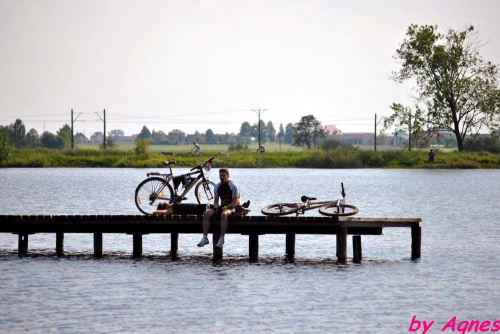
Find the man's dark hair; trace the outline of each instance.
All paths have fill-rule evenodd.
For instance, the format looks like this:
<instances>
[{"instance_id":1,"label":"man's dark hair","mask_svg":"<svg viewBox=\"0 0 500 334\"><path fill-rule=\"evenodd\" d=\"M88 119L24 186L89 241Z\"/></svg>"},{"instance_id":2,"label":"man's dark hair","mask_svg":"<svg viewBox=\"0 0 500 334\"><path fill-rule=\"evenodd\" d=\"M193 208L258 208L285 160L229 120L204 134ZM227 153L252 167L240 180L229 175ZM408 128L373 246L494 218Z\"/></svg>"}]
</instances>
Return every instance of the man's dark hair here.
<instances>
[{"instance_id":1,"label":"man's dark hair","mask_svg":"<svg viewBox=\"0 0 500 334\"><path fill-rule=\"evenodd\" d=\"M219 173L227 173L225 174L229 175L229 170L226 168L221 168L219 171Z\"/></svg>"}]
</instances>

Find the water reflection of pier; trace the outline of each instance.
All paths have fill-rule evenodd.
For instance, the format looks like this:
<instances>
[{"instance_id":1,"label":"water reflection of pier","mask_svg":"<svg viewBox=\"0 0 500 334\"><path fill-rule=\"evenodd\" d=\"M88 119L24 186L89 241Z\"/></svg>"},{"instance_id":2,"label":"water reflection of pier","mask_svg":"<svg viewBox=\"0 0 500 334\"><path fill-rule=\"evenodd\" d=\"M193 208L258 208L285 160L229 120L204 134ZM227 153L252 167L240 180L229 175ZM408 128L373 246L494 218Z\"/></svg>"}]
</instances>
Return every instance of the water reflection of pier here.
<instances>
[{"instance_id":1,"label":"water reflection of pier","mask_svg":"<svg viewBox=\"0 0 500 334\"><path fill-rule=\"evenodd\" d=\"M19 256L25 256L28 251L28 235L38 233L56 233L56 254L60 256L64 251L64 233L92 233L94 237L94 255L101 258L103 254L103 233L123 233L133 235L133 257L140 257L142 253L142 234L161 233L170 234L171 240L171 256L175 257L178 250L178 239L180 233L193 233L200 234L202 230L202 216L194 215L150 216L128 215L2 215L0 219L0 233L19 234L18 251ZM421 258L421 218L323 217L289 216L281 217L261 216L232 217L226 234L240 234L249 236L249 259L252 263L258 260L259 246L259 235L270 234L281 234L286 235L285 248L287 259L293 260L295 253L295 234L313 234L336 235L336 253L339 262L347 262L347 235L353 235L353 262L362 261L361 235L381 235L383 228L410 228L412 237L411 252L412 259ZM223 259L223 249L214 247L220 235L220 226L216 223L210 228L213 235L213 258L217 262Z\"/></svg>"}]
</instances>

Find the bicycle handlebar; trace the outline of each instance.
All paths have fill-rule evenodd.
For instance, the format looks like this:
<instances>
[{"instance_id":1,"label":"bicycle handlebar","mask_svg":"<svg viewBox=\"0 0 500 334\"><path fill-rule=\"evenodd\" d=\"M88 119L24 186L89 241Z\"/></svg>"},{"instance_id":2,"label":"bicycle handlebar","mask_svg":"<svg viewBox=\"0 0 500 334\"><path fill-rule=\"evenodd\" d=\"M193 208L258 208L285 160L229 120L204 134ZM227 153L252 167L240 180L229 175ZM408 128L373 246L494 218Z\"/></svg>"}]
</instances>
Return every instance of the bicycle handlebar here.
<instances>
[{"instance_id":1,"label":"bicycle handlebar","mask_svg":"<svg viewBox=\"0 0 500 334\"><path fill-rule=\"evenodd\" d=\"M203 163L203 164L197 166L192 168L190 171L192 171L196 169L202 169L205 165L210 163L211 164L215 158L216 157L213 157L211 158Z\"/></svg>"}]
</instances>

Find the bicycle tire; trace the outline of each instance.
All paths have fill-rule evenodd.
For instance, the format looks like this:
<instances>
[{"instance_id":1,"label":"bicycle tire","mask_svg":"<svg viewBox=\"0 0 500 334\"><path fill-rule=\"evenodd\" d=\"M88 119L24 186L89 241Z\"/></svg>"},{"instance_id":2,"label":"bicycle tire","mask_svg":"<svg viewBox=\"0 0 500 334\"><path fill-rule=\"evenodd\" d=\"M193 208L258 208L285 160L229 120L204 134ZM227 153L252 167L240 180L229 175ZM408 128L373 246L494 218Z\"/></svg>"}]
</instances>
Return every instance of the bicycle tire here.
<instances>
[{"instance_id":1,"label":"bicycle tire","mask_svg":"<svg viewBox=\"0 0 500 334\"><path fill-rule=\"evenodd\" d=\"M135 203L138 209L143 213L147 215L152 215L155 210L156 210L158 205L163 202L171 203L173 198L174 194L173 190L169 183L164 179L159 177L152 177L146 179L140 183L136 189L135 194ZM156 194L161 189L162 194ZM165 186L162 188L163 184Z\"/></svg>"},{"instance_id":2,"label":"bicycle tire","mask_svg":"<svg viewBox=\"0 0 500 334\"><path fill-rule=\"evenodd\" d=\"M195 155L191 152L188 152L184 155L187 157L192 157Z\"/></svg>"},{"instance_id":3,"label":"bicycle tire","mask_svg":"<svg viewBox=\"0 0 500 334\"><path fill-rule=\"evenodd\" d=\"M327 216L332 216L336 217L343 216L349 216L357 214L359 210L356 206L352 205L344 204L340 204L339 208L341 209L339 213L334 211L337 210L337 205L333 204L329 204L319 208L320 215L321 214ZM327 210L332 209L331 212Z\"/></svg>"},{"instance_id":4,"label":"bicycle tire","mask_svg":"<svg viewBox=\"0 0 500 334\"><path fill-rule=\"evenodd\" d=\"M298 212L297 203L278 203L276 204L269 205L262 208L261 213L265 215L277 216L286 215Z\"/></svg>"},{"instance_id":5,"label":"bicycle tire","mask_svg":"<svg viewBox=\"0 0 500 334\"><path fill-rule=\"evenodd\" d=\"M215 183L207 180L206 182L203 181L199 181L195 188L195 195L199 204L213 204L214 194ZM205 184L208 183L208 190L205 186L201 186Z\"/></svg>"}]
</instances>

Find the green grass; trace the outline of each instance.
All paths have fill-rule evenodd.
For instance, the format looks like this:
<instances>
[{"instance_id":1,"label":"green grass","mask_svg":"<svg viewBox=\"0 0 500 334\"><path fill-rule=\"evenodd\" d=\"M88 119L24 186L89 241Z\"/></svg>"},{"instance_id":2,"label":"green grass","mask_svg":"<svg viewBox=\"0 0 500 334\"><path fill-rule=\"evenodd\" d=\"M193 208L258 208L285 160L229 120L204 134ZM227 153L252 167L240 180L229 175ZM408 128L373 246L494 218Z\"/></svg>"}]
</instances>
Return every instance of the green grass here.
<instances>
[{"instance_id":1,"label":"green grass","mask_svg":"<svg viewBox=\"0 0 500 334\"><path fill-rule=\"evenodd\" d=\"M193 148L193 144L187 144L185 145L150 145L150 150L153 152L158 152L161 150L167 152L182 152L187 153ZM228 144L200 144L202 152L228 152ZM279 143L264 143L267 152L275 152L280 151L280 147ZM130 150L135 147L135 143L118 144L115 150L126 151ZM94 150L99 149L99 144L79 144L77 148L84 150ZM300 151L303 149L287 144L281 144L281 151ZM255 152L258 146L257 144L248 144L248 151L253 151Z\"/></svg>"},{"instance_id":2,"label":"green grass","mask_svg":"<svg viewBox=\"0 0 500 334\"><path fill-rule=\"evenodd\" d=\"M264 154L260 154L253 151L225 152L221 155L219 150L207 151L200 157L186 157L184 150L179 150L168 156L162 155L154 148L147 154L143 156L136 155L133 150L104 150L87 148L61 151L42 149L31 149L13 150L9 156L8 160L1 165L5 167L160 167L163 160L176 161L178 167L191 167L202 163L210 157L215 156L216 160L215 166L221 166L237 168L456 168L500 168L500 154L476 153L437 152L434 164L428 164L427 150L415 150L411 152L400 150L385 151L337 150L310 150L268 151Z\"/></svg>"}]
</instances>

